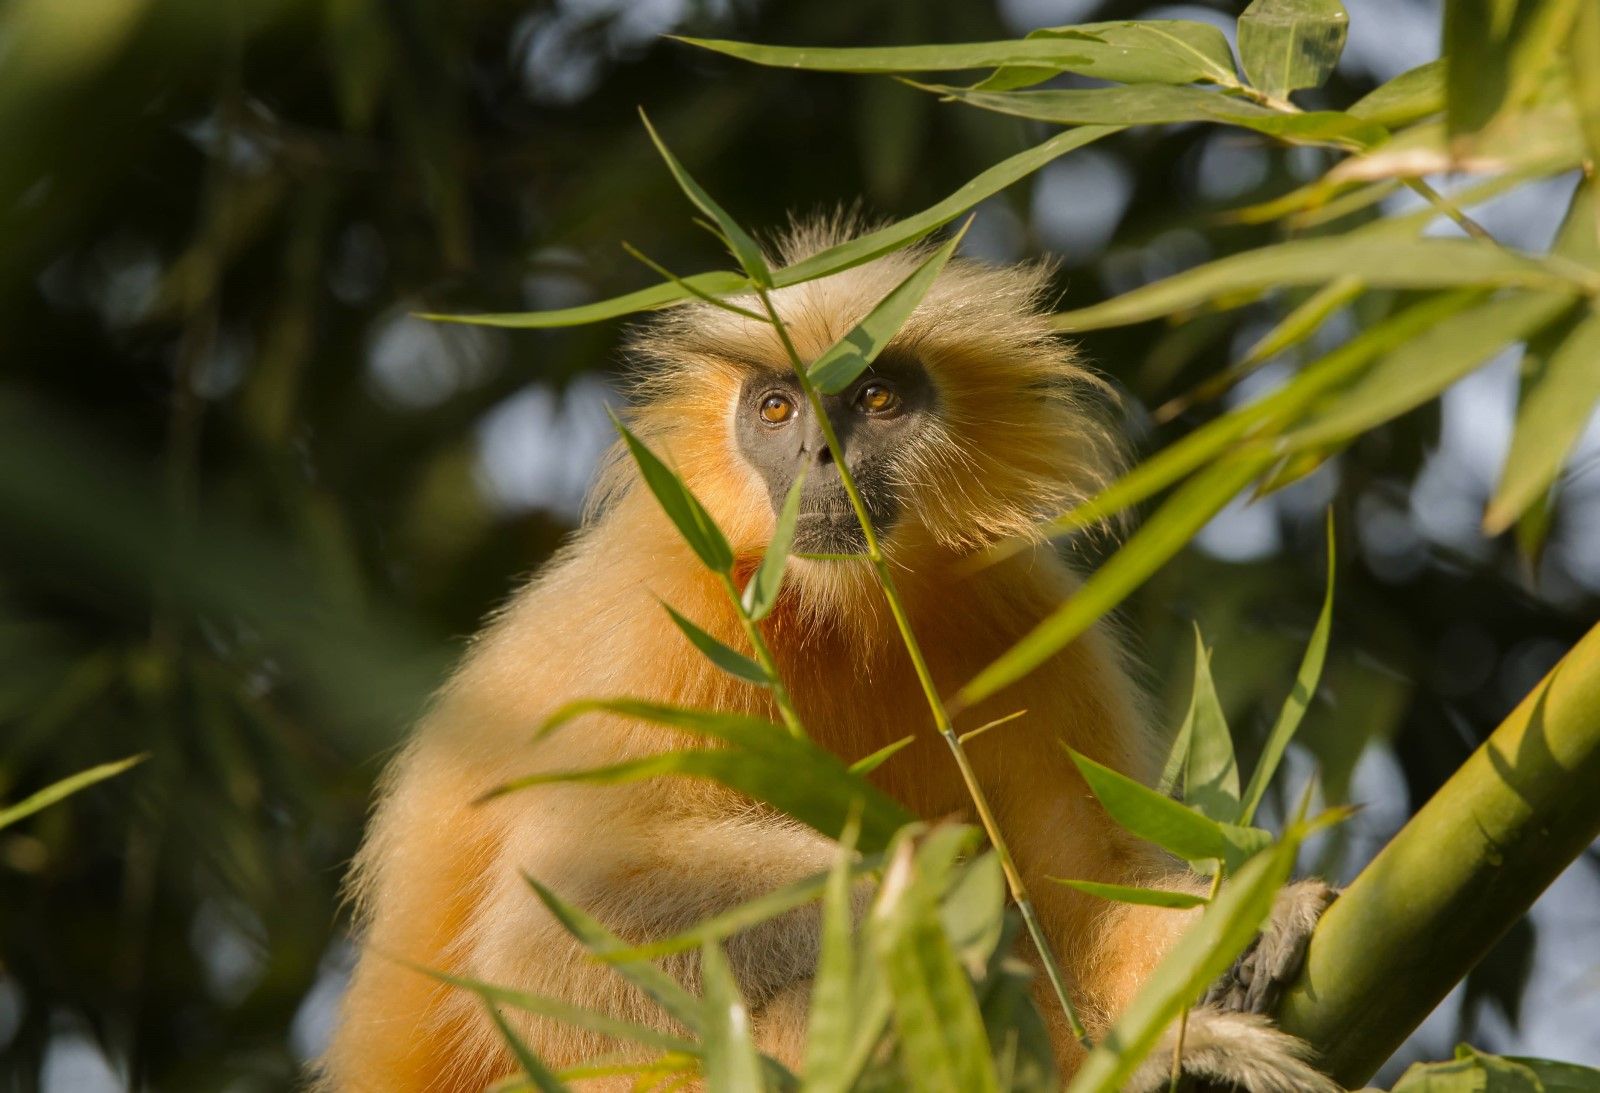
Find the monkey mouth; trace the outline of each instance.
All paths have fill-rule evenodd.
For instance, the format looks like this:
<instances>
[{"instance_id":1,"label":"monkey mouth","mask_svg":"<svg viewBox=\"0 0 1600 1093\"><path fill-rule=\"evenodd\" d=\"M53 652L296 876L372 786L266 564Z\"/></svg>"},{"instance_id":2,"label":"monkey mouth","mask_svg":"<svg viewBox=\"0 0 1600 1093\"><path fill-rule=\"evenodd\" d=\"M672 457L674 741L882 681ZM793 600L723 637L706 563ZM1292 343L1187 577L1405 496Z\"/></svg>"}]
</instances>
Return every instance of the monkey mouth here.
<instances>
[{"instance_id":1,"label":"monkey mouth","mask_svg":"<svg viewBox=\"0 0 1600 1093\"><path fill-rule=\"evenodd\" d=\"M803 511L798 515L792 549L801 553L860 553L866 550L866 536L852 508L840 509L830 507ZM869 514L880 533L887 530L883 520L869 509Z\"/></svg>"}]
</instances>

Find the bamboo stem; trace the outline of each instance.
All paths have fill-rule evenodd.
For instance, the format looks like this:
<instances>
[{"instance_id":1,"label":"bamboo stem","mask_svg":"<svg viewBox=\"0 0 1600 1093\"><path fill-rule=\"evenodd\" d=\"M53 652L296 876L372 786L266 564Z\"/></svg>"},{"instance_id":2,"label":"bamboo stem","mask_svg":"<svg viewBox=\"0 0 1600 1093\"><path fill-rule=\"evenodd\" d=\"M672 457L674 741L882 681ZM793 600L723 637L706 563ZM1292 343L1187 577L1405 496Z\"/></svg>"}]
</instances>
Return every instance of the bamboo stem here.
<instances>
[{"instance_id":1,"label":"bamboo stem","mask_svg":"<svg viewBox=\"0 0 1600 1093\"><path fill-rule=\"evenodd\" d=\"M1315 931L1302 975L1282 1006L1281 1027L1308 1040L1318 1051L1325 1071L1345 1086L1361 1086L1556 877L1600 835L1600 639L1600 625L1589 631L1334 902Z\"/></svg>"}]
</instances>

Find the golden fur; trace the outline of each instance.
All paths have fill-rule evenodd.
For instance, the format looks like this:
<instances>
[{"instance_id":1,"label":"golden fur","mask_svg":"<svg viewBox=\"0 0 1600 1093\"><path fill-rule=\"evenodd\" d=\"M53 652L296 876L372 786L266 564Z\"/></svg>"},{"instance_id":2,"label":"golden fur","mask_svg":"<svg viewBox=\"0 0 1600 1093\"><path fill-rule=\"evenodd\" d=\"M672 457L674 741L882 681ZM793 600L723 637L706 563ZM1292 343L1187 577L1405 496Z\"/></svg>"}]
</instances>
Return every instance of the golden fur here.
<instances>
[{"instance_id":1,"label":"golden fur","mask_svg":"<svg viewBox=\"0 0 1600 1093\"><path fill-rule=\"evenodd\" d=\"M532 747L529 734L558 706L577 697L624 696L775 716L768 694L723 674L695 652L659 608L659 598L737 648L745 643L722 591L673 530L623 454L606 465L590 520L566 548L487 625L389 773L351 884L364 946L322 1074L329 1088L380 1091L477 1089L514 1068L475 999L425 978L395 958L573 1001L653 1026L670 1022L611 971L588 960L522 882L525 870L629 939L667 935L725 907L829 866L832 843L710 784L670 778L619 787L549 786L474 805L481 793L519 774L609 763L683 746L664 728L596 715ZM1101 386L1050 328L1042 304L1048 273L1039 266L997 268L958 259L947 268L896 341L928 368L939 396L941 424L904 453L896 473L906 515L885 546L940 690L951 693L1073 592L1075 577L1047 546L970 575L957 562L998 538L1030 533L1038 520L1093 492L1113 474L1118 448L1096 407ZM969 751L1088 1021L1102 1031L1189 920L1188 913L1101 903L1043 879L1046 874L1124 883L1194 884L1106 819L1067 760L1061 741L1136 777L1151 778L1153 743L1115 643L1100 631L1080 639L1022 682L961 716L962 729L1023 708L1027 715L972 742ZM969 799L932 719L869 568L858 563L793 560L766 634L807 727L818 742L851 761L911 732L918 740L879 770L874 780L922 817L970 816ZM702 304L666 310L631 342L638 375L631 424L686 480L726 533L747 573L769 538L774 517L764 487L733 446L734 397L750 367L787 368L772 328ZM730 947L763 1049L792 1062L799 1057L816 936L815 912L795 912L746 934ZM776 293L776 303L808 360L844 333L920 259L912 250ZM557 1023L526 1019L518 1025L545 1060L562 1067L618 1046ZM837 223L797 228L781 249L786 262L839 240ZM1060 1023L1052 1030L1064 1068L1074 1067L1080 1051ZM669 966L692 986L697 970L688 958Z\"/></svg>"}]
</instances>

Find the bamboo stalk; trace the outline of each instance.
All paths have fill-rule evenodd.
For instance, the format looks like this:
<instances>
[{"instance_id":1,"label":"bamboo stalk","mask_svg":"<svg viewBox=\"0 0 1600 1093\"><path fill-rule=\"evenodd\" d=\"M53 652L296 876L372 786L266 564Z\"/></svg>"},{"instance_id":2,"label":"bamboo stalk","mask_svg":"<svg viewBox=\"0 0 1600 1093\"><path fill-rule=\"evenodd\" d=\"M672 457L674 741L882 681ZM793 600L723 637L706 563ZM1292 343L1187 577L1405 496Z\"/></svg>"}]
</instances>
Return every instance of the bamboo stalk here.
<instances>
[{"instance_id":1,"label":"bamboo stalk","mask_svg":"<svg viewBox=\"0 0 1600 1093\"><path fill-rule=\"evenodd\" d=\"M1282 1006L1280 1026L1313 1044L1327 1073L1349 1087L1363 1084L1556 877L1600 835L1600 625L1589 631L1334 902L1313 935L1304 971Z\"/></svg>"}]
</instances>

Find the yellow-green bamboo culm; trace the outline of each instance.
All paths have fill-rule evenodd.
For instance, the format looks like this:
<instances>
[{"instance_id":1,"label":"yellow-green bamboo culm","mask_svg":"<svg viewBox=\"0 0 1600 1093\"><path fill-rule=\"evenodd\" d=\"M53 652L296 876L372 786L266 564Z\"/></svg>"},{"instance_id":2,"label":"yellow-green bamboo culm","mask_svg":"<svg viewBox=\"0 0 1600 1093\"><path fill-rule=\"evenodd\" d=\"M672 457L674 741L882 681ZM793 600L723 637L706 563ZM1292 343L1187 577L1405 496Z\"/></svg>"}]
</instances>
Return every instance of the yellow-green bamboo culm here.
<instances>
[{"instance_id":1,"label":"yellow-green bamboo culm","mask_svg":"<svg viewBox=\"0 0 1600 1093\"><path fill-rule=\"evenodd\" d=\"M1363 1085L1422 1020L1571 861L1600 835L1600 628L1590 630L1336 900L1315 931L1302 976L1281 1007L1281 1026L1312 1043L1328 1073L1350 1088Z\"/></svg>"}]
</instances>

